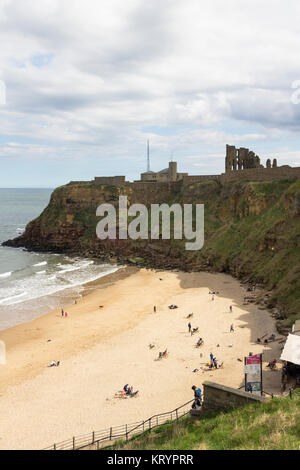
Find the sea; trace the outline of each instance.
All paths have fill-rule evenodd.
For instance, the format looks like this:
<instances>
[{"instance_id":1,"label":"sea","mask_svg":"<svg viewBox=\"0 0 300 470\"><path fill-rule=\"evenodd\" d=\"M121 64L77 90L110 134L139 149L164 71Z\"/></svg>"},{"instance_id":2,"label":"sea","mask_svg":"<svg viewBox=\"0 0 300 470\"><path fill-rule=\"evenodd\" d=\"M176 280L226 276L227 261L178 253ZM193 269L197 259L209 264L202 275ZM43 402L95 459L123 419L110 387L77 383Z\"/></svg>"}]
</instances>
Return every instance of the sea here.
<instances>
[{"instance_id":1,"label":"sea","mask_svg":"<svg viewBox=\"0 0 300 470\"><path fill-rule=\"evenodd\" d=\"M30 252L21 248L11 248L1 246L3 242L21 235L29 222L39 216L49 203L52 189L0 189L0 330L6 329L12 326L29 321L52 310L74 302L81 297L84 289L83 284L88 283L118 270L118 267L110 264L99 263L89 259L52 253L42 253Z\"/></svg>"}]
</instances>

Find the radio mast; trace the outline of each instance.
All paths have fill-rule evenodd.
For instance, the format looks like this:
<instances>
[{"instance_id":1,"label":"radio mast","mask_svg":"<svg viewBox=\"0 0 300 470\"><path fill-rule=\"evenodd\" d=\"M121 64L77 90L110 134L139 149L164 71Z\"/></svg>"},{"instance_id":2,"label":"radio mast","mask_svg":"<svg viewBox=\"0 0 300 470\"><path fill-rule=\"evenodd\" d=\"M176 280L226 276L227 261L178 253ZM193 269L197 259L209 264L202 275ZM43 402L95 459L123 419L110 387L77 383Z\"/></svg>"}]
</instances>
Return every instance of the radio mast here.
<instances>
[{"instance_id":1,"label":"radio mast","mask_svg":"<svg viewBox=\"0 0 300 470\"><path fill-rule=\"evenodd\" d=\"M149 173L151 171L150 160L150 143L148 139L147 144L147 172Z\"/></svg>"}]
</instances>

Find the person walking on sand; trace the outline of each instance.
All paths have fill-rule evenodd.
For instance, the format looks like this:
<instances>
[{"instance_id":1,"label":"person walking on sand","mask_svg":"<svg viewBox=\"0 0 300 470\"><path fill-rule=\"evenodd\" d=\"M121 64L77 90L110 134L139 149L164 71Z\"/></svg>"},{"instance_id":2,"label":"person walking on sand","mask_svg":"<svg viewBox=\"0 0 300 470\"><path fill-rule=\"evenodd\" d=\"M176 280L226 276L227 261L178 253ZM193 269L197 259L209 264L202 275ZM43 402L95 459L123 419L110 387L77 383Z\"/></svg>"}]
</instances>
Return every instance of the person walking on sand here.
<instances>
[{"instance_id":1,"label":"person walking on sand","mask_svg":"<svg viewBox=\"0 0 300 470\"><path fill-rule=\"evenodd\" d=\"M230 333L234 333L235 329L234 331L234 325L232 324L230 328Z\"/></svg>"},{"instance_id":2,"label":"person walking on sand","mask_svg":"<svg viewBox=\"0 0 300 470\"><path fill-rule=\"evenodd\" d=\"M62 317L64 317L64 310L62 308L61 314L62 312Z\"/></svg>"},{"instance_id":3,"label":"person walking on sand","mask_svg":"<svg viewBox=\"0 0 300 470\"><path fill-rule=\"evenodd\" d=\"M233 307L231 305L230 307L230 313L234 312L233 311Z\"/></svg>"},{"instance_id":4,"label":"person walking on sand","mask_svg":"<svg viewBox=\"0 0 300 470\"><path fill-rule=\"evenodd\" d=\"M157 308L158 307L154 306L154 313L157 313Z\"/></svg>"},{"instance_id":5,"label":"person walking on sand","mask_svg":"<svg viewBox=\"0 0 300 470\"><path fill-rule=\"evenodd\" d=\"M190 333L191 333L192 327L191 323L189 322L188 326L189 332Z\"/></svg>"}]
</instances>

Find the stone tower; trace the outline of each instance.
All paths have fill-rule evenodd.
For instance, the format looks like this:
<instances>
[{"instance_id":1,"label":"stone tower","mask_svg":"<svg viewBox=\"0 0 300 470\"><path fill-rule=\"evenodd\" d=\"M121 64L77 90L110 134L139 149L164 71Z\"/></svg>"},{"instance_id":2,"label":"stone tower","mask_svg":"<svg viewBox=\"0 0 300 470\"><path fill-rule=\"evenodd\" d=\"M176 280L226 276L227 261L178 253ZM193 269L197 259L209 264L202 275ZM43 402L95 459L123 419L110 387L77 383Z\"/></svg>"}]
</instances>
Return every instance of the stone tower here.
<instances>
[{"instance_id":1,"label":"stone tower","mask_svg":"<svg viewBox=\"0 0 300 470\"><path fill-rule=\"evenodd\" d=\"M177 162L169 162L169 173L168 171L169 176L169 180L172 181L176 181L177 179Z\"/></svg>"}]
</instances>

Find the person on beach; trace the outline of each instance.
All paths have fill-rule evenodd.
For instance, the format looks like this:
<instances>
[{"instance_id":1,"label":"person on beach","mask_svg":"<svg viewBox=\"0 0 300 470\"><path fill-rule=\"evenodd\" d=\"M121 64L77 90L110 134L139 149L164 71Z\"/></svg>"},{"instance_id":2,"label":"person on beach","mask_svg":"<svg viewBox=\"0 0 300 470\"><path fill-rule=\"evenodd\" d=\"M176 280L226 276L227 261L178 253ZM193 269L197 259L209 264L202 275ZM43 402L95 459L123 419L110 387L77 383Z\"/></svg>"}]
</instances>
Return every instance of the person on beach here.
<instances>
[{"instance_id":1,"label":"person on beach","mask_svg":"<svg viewBox=\"0 0 300 470\"><path fill-rule=\"evenodd\" d=\"M189 322L188 326L189 332L190 333L191 333L192 327L191 323Z\"/></svg>"},{"instance_id":2,"label":"person on beach","mask_svg":"<svg viewBox=\"0 0 300 470\"><path fill-rule=\"evenodd\" d=\"M234 312L233 311L233 307L231 305L230 307L230 313Z\"/></svg>"},{"instance_id":3,"label":"person on beach","mask_svg":"<svg viewBox=\"0 0 300 470\"><path fill-rule=\"evenodd\" d=\"M213 366L214 355L211 353L210 354L210 368L214 367Z\"/></svg>"},{"instance_id":4,"label":"person on beach","mask_svg":"<svg viewBox=\"0 0 300 470\"><path fill-rule=\"evenodd\" d=\"M157 313L157 308L158 307L154 306L154 313Z\"/></svg>"},{"instance_id":5,"label":"person on beach","mask_svg":"<svg viewBox=\"0 0 300 470\"><path fill-rule=\"evenodd\" d=\"M234 331L234 325L232 324L230 328L230 333L234 333L235 329Z\"/></svg>"},{"instance_id":6,"label":"person on beach","mask_svg":"<svg viewBox=\"0 0 300 470\"><path fill-rule=\"evenodd\" d=\"M64 310L62 308L61 314L62 312L62 317L64 317Z\"/></svg>"}]
</instances>

